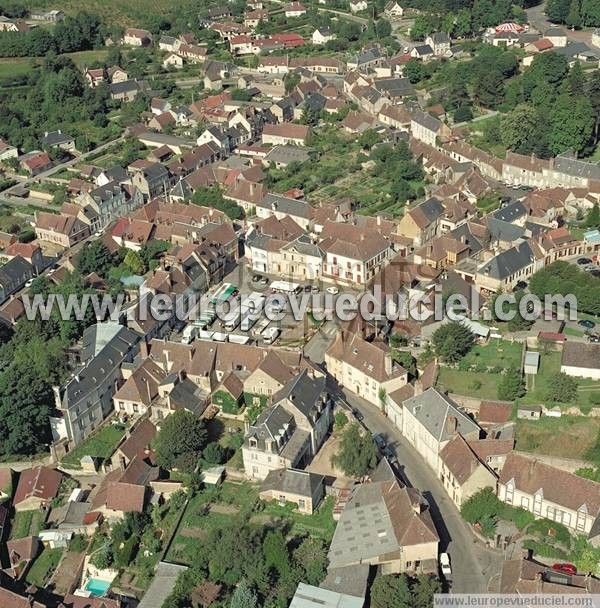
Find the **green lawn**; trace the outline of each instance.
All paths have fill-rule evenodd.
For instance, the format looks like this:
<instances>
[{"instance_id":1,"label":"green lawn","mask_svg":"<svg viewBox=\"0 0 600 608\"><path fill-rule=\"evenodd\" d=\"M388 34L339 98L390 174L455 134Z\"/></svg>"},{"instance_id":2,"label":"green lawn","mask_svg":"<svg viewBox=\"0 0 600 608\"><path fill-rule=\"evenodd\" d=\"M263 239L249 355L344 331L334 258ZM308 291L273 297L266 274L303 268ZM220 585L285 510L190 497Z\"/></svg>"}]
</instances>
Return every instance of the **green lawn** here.
<instances>
[{"instance_id":1,"label":"green lawn","mask_svg":"<svg viewBox=\"0 0 600 608\"><path fill-rule=\"evenodd\" d=\"M509 368L513 366L519 368L521 363L522 344L505 340L494 339L484 346L478 345L474 346L470 352L464 357L463 362L473 366L481 365L489 367L498 367Z\"/></svg>"},{"instance_id":2,"label":"green lawn","mask_svg":"<svg viewBox=\"0 0 600 608\"><path fill-rule=\"evenodd\" d=\"M124 435L124 427L108 424L99 429L95 434L89 437L82 443L66 455L62 460L63 466L78 468L80 467L80 459L87 455L104 460L112 454Z\"/></svg>"},{"instance_id":3,"label":"green lawn","mask_svg":"<svg viewBox=\"0 0 600 608\"><path fill-rule=\"evenodd\" d=\"M563 331L564 334L568 336L581 337L585 335L585 332L574 328L569 327L565 327Z\"/></svg>"},{"instance_id":4,"label":"green lawn","mask_svg":"<svg viewBox=\"0 0 600 608\"><path fill-rule=\"evenodd\" d=\"M29 510L25 511L16 511L11 530L10 539L17 539L35 535L41 530L43 522L43 513L39 510Z\"/></svg>"},{"instance_id":5,"label":"green lawn","mask_svg":"<svg viewBox=\"0 0 600 608\"><path fill-rule=\"evenodd\" d=\"M537 421L517 420L516 439L516 449L523 451L564 458L583 459L587 450L593 446L600 430L600 419L577 416L563 416L559 418L544 417Z\"/></svg>"},{"instance_id":6,"label":"green lawn","mask_svg":"<svg viewBox=\"0 0 600 608\"><path fill-rule=\"evenodd\" d=\"M462 371L444 366L440 366L437 383L438 387L444 388L450 392L462 395L472 395L484 399L497 399L497 387L500 375L483 372Z\"/></svg>"},{"instance_id":7,"label":"green lawn","mask_svg":"<svg viewBox=\"0 0 600 608\"><path fill-rule=\"evenodd\" d=\"M40 588L44 587L54 572L61 558L63 550L62 548L51 549L46 547L35 561L31 567L26 577L27 582L35 585Z\"/></svg>"},{"instance_id":8,"label":"green lawn","mask_svg":"<svg viewBox=\"0 0 600 608\"><path fill-rule=\"evenodd\" d=\"M306 534L322 538L327 542L331 542L335 530L336 524L333 518L334 497L330 496L323 501L315 513L308 515L300 513L293 504L289 503L282 507L275 501L267 503L264 512L280 518L292 520L291 532L300 535Z\"/></svg>"}]
</instances>

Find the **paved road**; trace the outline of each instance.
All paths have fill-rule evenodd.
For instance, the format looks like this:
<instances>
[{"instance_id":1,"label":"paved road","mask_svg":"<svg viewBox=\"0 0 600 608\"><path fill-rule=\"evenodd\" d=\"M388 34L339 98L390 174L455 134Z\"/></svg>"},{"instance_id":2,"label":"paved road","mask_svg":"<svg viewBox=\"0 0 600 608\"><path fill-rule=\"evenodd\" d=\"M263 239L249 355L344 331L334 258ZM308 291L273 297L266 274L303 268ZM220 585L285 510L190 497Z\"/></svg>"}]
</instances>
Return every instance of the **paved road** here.
<instances>
[{"instance_id":1,"label":"paved road","mask_svg":"<svg viewBox=\"0 0 600 608\"><path fill-rule=\"evenodd\" d=\"M527 15L530 25L539 31L543 34L546 29L555 25L546 19L545 10L545 1L539 4L526 10ZM591 45L592 31L573 31L563 26L569 41L574 42L584 42Z\"/></svg>"},{"instance_id":2,"label":"paved road","mask_svg":"<svg viewBox=\"0 0 600 608\"><path fill-rule=\"evenodd\" d=\"M495 591L494 587L497 582L503 559L501 553L484 547L475 537L462 519L457 509L446 493L440 481L390 420L382 414L377 407L350 393L346 393L335 385L329 388L335 395L340 396L352 407L361 412L364 418L363 423L372 433L380 433L397 456L402 474L410 484L422 491L430 503L432 515L441 539L440 551L446 551L450 554L453 573L451 589L456 593L468 592L483 593L489 590Z\"/></svg>"}]
</instances>

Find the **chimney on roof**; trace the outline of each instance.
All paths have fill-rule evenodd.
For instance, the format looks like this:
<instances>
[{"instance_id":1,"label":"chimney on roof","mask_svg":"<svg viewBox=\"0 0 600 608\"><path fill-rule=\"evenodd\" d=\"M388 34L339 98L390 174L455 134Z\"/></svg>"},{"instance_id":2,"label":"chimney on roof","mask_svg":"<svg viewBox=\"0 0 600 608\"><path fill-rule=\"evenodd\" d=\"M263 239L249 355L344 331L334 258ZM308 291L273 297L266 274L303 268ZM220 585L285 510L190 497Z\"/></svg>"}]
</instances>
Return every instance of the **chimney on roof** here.
<instances>
[{"instance_id":1,"label":"chimney on roof","mask_svg":"<svg viewBox=\"0 0 600 608\"><path fill-rule=\"evenodd\" d=\"M451 415L447 417L446 422L446 430L448 433L452 435L456 434L457 430L458 422L456 417L452 415Z\"/></svg>"}]
</instances>

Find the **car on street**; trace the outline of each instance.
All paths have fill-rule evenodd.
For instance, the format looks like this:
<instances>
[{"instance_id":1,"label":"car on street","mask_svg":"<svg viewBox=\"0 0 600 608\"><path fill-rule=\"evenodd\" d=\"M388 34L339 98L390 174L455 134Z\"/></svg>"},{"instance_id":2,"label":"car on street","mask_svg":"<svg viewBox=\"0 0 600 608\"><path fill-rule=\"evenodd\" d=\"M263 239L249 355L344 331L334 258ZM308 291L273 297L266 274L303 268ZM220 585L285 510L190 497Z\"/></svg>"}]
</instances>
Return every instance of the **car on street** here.
<instances>
[{"instance_id":1,"label":"car on street","mask_svg":"<svg viewBox=\"0 0 600 608\"><path fill-rule=\"evenodd\" d=\"M600 335L596 334L589 334L588 337L589 342L594 343L600 343Z\"/></svg>"},{"instance_id":2,"label":"car on street","mask_svg":"<svg viewBox=\"0 0 600 608\"><path fill-rule=\"evenodd\" d=\"M382 435L378 433L373 435L373 438L377 446L382 450L386 447L386 443L385 440Z\"/></svg>"},{"instance_id":3,"label":"car on street","mask_svg":"<svg viewBox=\"0 0 600 608\"><path fill-rule=\"evenodd\" d=\"M318 285L313 285L312 288L312 293L319 293L320 289Z\"/></svg>"},{"instance_id":4,"label":"car on street","mask_svg":"<svg viewBox=\"0 0 600 608\"><path fill-rule=\"evenodd\" d=\"M559 572L573 576L577 574L577 568L573 564L569 563L556 563L552 565L552 569Z\"/></svg>"},{"instance_id":5,"label":"car on street","mask_svg":"<svg viewBox=\"0 0 600 608\"><path fill-rule=\"evenodd\" d=\"M592 321L587 319L583 319L578 321L578 325L585 328L586 329L590 330L594 329L594 328L596 324Z\"/></svg>"},{"instance_id":6,"label":"car on street","mask_svg":"<svg viewBox=\"0 0 600 608\"><path fill-rule=\"evenodd\" d=\"M336 295L339 293L339 289L337 287L331 286L326 289L327 293L334 295Z\"/></svg>"},{"instance_id":7,"label":"car on street","mask_svg":"<svg viewBox=\"0 0 600 608\"><path fill-rule=\"evenodd\" d=\"M518 281L515 286L514 289L516 291L523 290L527 288L528 287L528 283L524 281Z\"/></svg>"},{"instance_id":8,"label":"car on street","mask_svg":"<svg viewBox=\"0 0 600 608\"><path fill-rule=\"evenodd\" d=\"M312 288L310 284L306 284L305 286L304 284L304 292L309 293L311 292Z\"/></svg>"},{"instance_id":9,"label":"car on street","mask_svg":"<svg viewBox=\"0 0 600 608\"><path fill-rule=\"evenodd\" d=\"M589 258L585 257L581 257L577 259L577 264L580 265L587 265L592 263L592 260Z\"/></svg>"},{"instance_id":10,"label":"car on street","mask_svg":"<svg viewBox=\"0 0 600 608\"><path fill-rule=\"evenodd\" d=\"M450 562L450 558L448 553L441 553L439 557L439 561L440 567L442 574L447 579L452 573Z\"/></svg>"},{"instance_id":11,"label":"car on street","mask_svg":"<svg viewBox=\"0 0 600 608\"><path fill-rule=\"evenodd\" d=\"M264 286L268 285L269 281L270 280L266 277L262 277L259 282L260 282L260 284Z\"/></svg>"},{"instance_id":12,"label":"car on street","mask_svg":"<svg viewBox=\"0 0 600 608\"><path fill-rule=\"evenodd\" d=\"M355 419L359 421L359 422L363 420L364 418L362 414L359 410L354 409L352 412Z\"/></svg>"},{"instance_id":13,"label":"car on street","mask_svg":"<svg viewBox=\"0 0 600 608\"><path fill-rule=\"evenodd\" d=\"M388 461L392 464L398 464L398 460L393 450L388 446L386 446L382 451L383 454Z\"/></svg>"},{"instance_id":14,"label":"car on street","mask_svg":"<svg viewBox=\"0 0 600 608\"><path fill-rule=\"evenodd\" d=\"M257 275L259 274L252 276L252 279L251 279L253 283L256 283L262 280L262 275Z\"/></svg>"}]
</instances>

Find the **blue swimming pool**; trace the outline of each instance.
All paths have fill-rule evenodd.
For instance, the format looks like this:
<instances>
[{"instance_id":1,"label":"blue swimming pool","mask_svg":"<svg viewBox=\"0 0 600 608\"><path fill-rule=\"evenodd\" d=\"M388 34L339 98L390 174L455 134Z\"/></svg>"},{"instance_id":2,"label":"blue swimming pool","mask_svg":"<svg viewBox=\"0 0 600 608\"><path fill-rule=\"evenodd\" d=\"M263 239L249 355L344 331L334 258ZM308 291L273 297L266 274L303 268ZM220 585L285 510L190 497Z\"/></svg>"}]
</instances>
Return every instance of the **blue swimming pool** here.
<instances>
[{"instance_id":1,"label":"blue swimming pool","mask_svg":"<svg viewBox=\"0 0 600 608\"><path fill-rule=\"evenodd\" d=\"M85 589L91 593L95 597L100 597L105 596L111 584L111 582L102 579L90 578L86 584Z\"/></svg>"}]
</instances>

